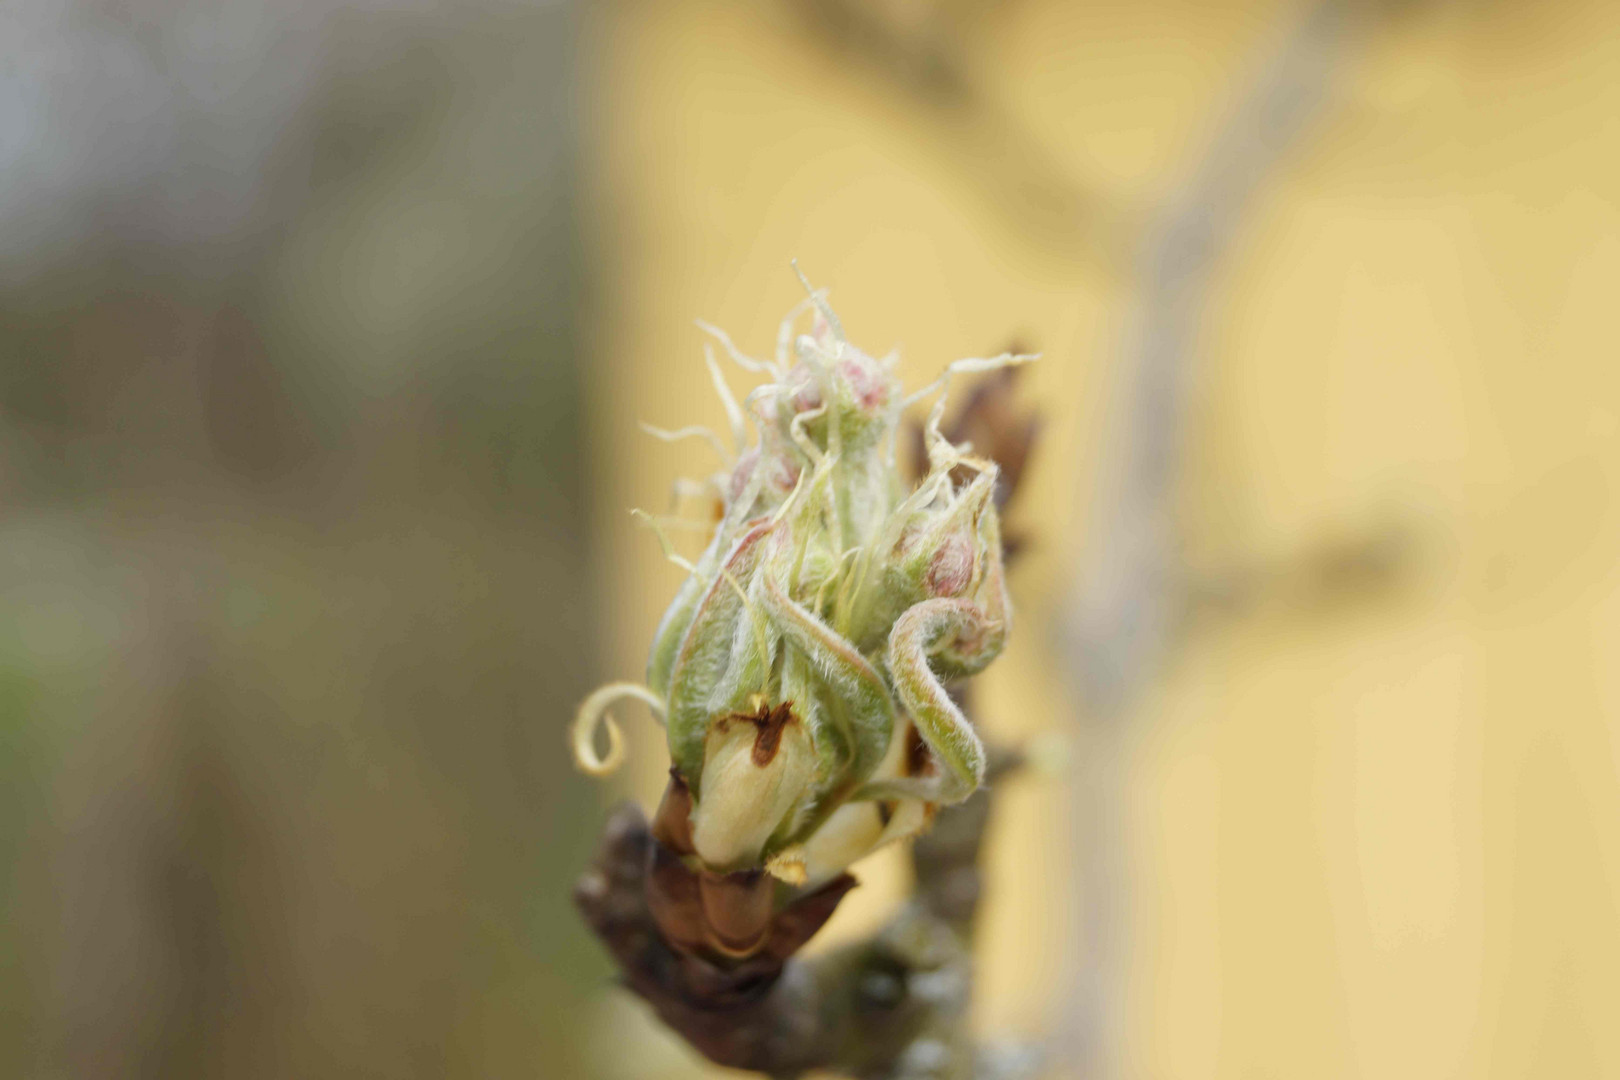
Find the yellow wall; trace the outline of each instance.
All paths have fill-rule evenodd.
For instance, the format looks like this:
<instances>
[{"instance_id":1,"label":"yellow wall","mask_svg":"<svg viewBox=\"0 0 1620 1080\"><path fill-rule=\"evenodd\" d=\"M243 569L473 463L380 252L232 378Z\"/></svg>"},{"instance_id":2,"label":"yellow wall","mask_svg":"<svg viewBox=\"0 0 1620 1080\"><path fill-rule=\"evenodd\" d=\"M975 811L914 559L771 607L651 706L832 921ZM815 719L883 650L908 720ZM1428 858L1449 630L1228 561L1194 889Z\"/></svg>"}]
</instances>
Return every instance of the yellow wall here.
<instances>
[{"instance_id":1,"label":"yellow wall","mask_svg":"<svg viewBox=\"0 0 1620 1080\"><path fill-rule=\"evenodd\" d=\"M1195 581L1258 580L1253 603L1195 620L1122 737L1127 917L1121 925L1117 1073L1149 1077L1620 1077L1620 515L1613 505L1620 463L1620 7L1549 3L1420 5L1379 18L1353 41L1322 117L1261 190L1223 264L1199 345L1180 528ZM1199 147L1294 13L1284 4L1015 2L951 22L980 96L970 110L932 107L879 63L823 49L786 5L726 0L621 1L598 8L591 31L588 180L597 271L593 424L609 675L633 676L678 575L624 510L661 505L671 479L710 468L701 444L662 447L634 427L722 421L701 365L700 316L762 353L797 294L788 257L829 288L851 337L875 353L899 343L907 382L922 382L951 358L997 351L1015 334L1046 353L1025 383L1050 425L1018 517L1039 539L1013 583L1021 612L1014 647L984 679L987 726L1007 738L1071 724L1075 711L1056 630L1083 546L1089 484L1120 384L1133 236L1194 163ZM1072 910L1086 887L1066 869L1074 836L1061 783L1007 784L995 842L978 1017L987 1030L1039 1033L1062 1016ZM1312 576L1324 547L1389 536L1399 548L1395 580L1338 590ZM891 858L831 933L870 926L901 887ZM651 727L633 733L636 790L651 799L666 762ZM908 33L963 6L887 3L871 10Z\"/></svg>"}]
</instances>

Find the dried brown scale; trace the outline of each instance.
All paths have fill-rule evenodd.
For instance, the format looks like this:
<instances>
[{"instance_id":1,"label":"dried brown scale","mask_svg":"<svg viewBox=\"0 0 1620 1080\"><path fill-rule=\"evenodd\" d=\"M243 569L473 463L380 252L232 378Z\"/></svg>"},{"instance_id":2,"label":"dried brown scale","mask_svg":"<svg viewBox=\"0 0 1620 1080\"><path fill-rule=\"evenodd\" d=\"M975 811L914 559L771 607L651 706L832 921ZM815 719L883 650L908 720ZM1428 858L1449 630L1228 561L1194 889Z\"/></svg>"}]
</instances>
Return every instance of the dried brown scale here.
<instances>
[{"instance_id":1,"label":"dried brown scale","mask_svg":"<svg viewBox=\"0 0 1620 1080\"><path fill-rule=\"evenodd\" d=\"M757 716L737 715L729 719L741 719L750 721L757 727L757 733L751 756L753 763L762 768L770 764L780 746L783 729L790 723L797 722L797 718L793 715L790 702L783 702L774 707L762 705ZM721 720L721 725L727 724L727 720Z\"/></svg>"},{"instance_id":2,"label":"dried brown scale","mask_svg":"<svg viewBox=\"0 0 1620 1080\"><path fill-rule=\"evenodd\" d=\"M669 779L652 824L653 834L659 841L682 856L690 855L693 851L690 824L691 800L690 791L678 771L672 768L669 772Z\"/></svg>"},{"instance_id":3,"label":"dried brown scale","mask_svg":"<svg viewBox=\"0 0 1620 1080\"><path fill-rule=\"evenodd\" d=\"M727 958L747 958L762 948L769 933L777 883L762 871L743 871L724 876L701 869L698 873L699 896L710 945Z\"/></svg>"},{"instance_id":4,"label":"dried brown scale","mask_svg":"<svg viewBox=\"0 0 1620 1080\"><path fill-rule=\"evenodd\" d=\"M678 853L656 840L647 852L648 862L645 872L646 895L649 913L664 937L673 948L686 953L697 953L708 949L712 936L702 900L698 876Z\"/></svg>"},{"instance_id":5,"label":"dried brown scale","mask_svg":"<svg viewBox=\"0 0 1620 1080\"><path fill-rule=\"evenodd\" d=\"M625 804L610 816L595 862L575 887L575 901L584 918L612 953L626 986L652 1004L662 1019L716 1063L788 1076L817 1064L817 1011L800 984L782 991L777 986L787 962L823 924L855 881L848 874L792 902L774 917L765 946L745 961L722 962L678 950L665 936L648 906L647 869L677 855L666 851L660 860L659 845L638 808Z\"/></svg>"},{"instance_id":6,"label":"dried brown scale","mask_svg":"<svg viewBox=\"0 0 1620 1080\"><path fill-rule=\"evenodd\" d=\"M943 1040L964 1063L974 1060L965 1022L972 967L965 943L982 889L977 861L990 807L989 792L981 792L961 805L943 810L937 827L913 844L918 900L870 940L809 959L794 958L856 882L848 874L794 901L773 916L767 942L749 958L734 960L679 948L666 937L649 908L648 868L677 857L660 849L638 808L626 805L612 815L594 866L582 878L574 894L582 914L613 955L627 987L650 1003L663 1021L715 1063L786 1078L825 1068L856 1076L886 1077L909 1046L919 1039ZM993 771L999 776L1017 764L1017 755L995 753ZM955 981L960 991L940 998L937 988ZM970 1064L951 1076L974 1077Z\"/></svg>"}]
</instances>

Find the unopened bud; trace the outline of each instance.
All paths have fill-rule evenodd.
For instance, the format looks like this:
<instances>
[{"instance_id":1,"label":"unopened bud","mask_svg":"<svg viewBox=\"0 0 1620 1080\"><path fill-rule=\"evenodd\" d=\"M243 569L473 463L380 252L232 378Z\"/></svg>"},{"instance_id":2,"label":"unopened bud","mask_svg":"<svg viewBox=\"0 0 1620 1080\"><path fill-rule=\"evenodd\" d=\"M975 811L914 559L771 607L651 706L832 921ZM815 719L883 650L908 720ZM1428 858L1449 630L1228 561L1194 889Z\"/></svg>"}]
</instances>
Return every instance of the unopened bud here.
<instances>
[{"instance_id":1,"label":"unopened bud","mask_svg":"<svg viewBox=\"0 0 1620 1080\"><path fill-rule=\"evenodd\" d=\"M739 445L737 456L705 486L720 498L719 517L690 524L712 529L707 547L694 561L678 555L661 532L666 554L689 574L660 622L649 657L645 687L617 684L587 699L574 728L575 755L586 772L604 773L621 757L621 741L606 708L621 696L645 700L665 723L674 776L657 822L659 838L690 873L706 875L707 893L670 871L663 910L678 937L700 920L721 950L754 949L775 881L808 886L826 880L869 850L923 829L937 805L967 798L983 772L982 743L940 680L976 674L1001 651L1010 619L995 499L996 466L941 433L944 397L953 377L1024 362L1022 355L957 361L932 385L907 396L895 376L893 358L875 359L848 341L825 297L805 284L810 297L781 324L774 360L753 361L716 327L703 326L741 368L769 376L738 403L715 364L709 367ZM906 408L933 396L923 431L928 475L910 488L899 473L894 450ZM597 754L597 723L608 726L608 754ZM742 448L745 417L753 422L757 438ZM807 310L811 332L796 333Z\"/></svg>"},{"instance_id":2,"label":"unopened bud","mask_svg":"<svg viewBox=\"0 0 1620 1080\"><path fill-rule=\"evenodd\" d=\"M933 807L917 799L898 799L881 802L867 801L848 803L841 807L810 837L801 850L802 874L801 883L810 888L834 878L848 866L887 844L912 837L926 828L932 820Z\"/></svg>"},{"instance_id":3,"label":"unopened bud","mask_svg":"<svg viewBox=\"0 0 1620 1080\"><path fill-rule=\"evenodd\" d=\"M757 864L766 843L797 805L814 778L816 759L809 735L787 702L774 707L762 706L754 715L738 713L714 721L706 739L699 801L692 813L692 843L706 866L722 869Z\"/></svg>"}]
</instances>

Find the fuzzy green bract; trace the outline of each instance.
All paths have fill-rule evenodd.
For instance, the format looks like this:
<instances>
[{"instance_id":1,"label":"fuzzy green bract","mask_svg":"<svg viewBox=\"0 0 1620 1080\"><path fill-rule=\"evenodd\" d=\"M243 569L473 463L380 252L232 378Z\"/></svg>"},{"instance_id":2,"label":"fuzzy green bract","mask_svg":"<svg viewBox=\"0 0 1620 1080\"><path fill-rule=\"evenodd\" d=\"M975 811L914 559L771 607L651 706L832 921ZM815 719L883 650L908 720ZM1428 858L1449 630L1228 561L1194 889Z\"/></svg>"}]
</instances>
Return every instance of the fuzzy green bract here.
<instances>
[{"instance_id":1,"label":"fuzzy green bract","mask_svg":"<svg viewBox=\"0 0 1620 1080\"><path fill-rule=\"evenodd\" d=\"M762 866L792 883L823 881L866 852L923 828L937 806L965 800L982 781L986 755L976 732L946 691L944 682L979 672L1000 653L1011 622L995 499L996 466L940 434L945 395L953 375L1022 362L1023 356L957 361L932 385L907 398L893 373L894 357L876 360L849 343L823 295L814 292L783 321L774 361L750 360L721 331L701 324L733 361L765 380L737 403L710 350L707 365L731 421L736 457L704 486L720 503L720 521L695 564L669 555L690 572L666 612L651 645L645 685L613 684L588 697L574 724L574 748L581 767L597 775L611 770L623 756L622 737L606 709L624 696L645 701L666 724L670 757L692 798L691 828L696 858L719 873ZM928 472L914 487L902 479L896 446L905 408L930 396L935 399L923 429ZM599 758L592 743L597 725L606 725L610 752ZM667 438L708 433L650 431ZM808 313L809 333L793 336Z\"/></svg>"}]
</instances>

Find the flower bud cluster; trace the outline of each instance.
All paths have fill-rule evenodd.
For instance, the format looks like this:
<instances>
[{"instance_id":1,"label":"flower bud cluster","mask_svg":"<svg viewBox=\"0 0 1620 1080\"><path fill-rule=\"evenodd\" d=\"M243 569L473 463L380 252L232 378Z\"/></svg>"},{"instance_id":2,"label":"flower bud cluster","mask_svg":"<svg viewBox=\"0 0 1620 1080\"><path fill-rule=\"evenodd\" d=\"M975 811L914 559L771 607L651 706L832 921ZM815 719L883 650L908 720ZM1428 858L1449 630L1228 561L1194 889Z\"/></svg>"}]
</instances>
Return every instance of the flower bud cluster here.
<instances>
[{"instance_id":1,"label":"flower bud cluster","mask_svg":"<svg viewBox=\"0 0 1620 1080\"><path fill-rule=\"evenodd\" d=\"M952 375L1021 362L1021 355L956 362L937 383L907 398L893 372L893 358L877 360L851 345L821 294L815 293L784 321L774 363L749 360L719 331L708 328L734 361L767 377L738 405L710 356L710 368L733 422L740 453L711 486L721 509L711 540L690 571L664 616L651 646L645 687L617 684L592 695L581 709L574 731L576 756L587 771L604 773L621 757L620 737L606 707L625 695L645 700L664 721L676 784L682 789L682 852L706 875L733 875L762 869L796 886L826 881L872 849L923 829L939 805L966 799L983 779L984 751L977 734L946 691L942 681L978 672L1001 651L1010 620L995 499L996 467L940 434L945 392ZM916 486L906 483L896 463L896 444L905 407L932 394L936 398L924 429L928 472ZM594 751L594 729L605 720L611 749L605 760ZM809 333L793 336L806 309L813 316ZM742 448L743 418L751 421L757 436Z\"/></svg>"}]
</instances>

